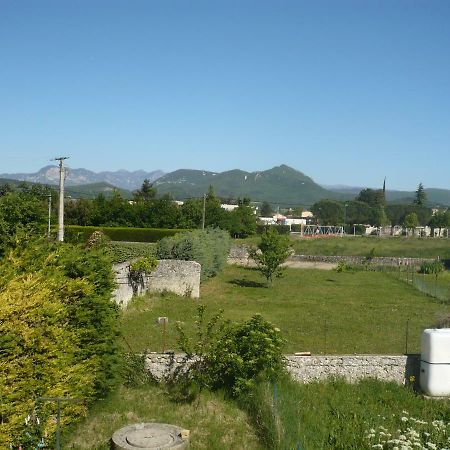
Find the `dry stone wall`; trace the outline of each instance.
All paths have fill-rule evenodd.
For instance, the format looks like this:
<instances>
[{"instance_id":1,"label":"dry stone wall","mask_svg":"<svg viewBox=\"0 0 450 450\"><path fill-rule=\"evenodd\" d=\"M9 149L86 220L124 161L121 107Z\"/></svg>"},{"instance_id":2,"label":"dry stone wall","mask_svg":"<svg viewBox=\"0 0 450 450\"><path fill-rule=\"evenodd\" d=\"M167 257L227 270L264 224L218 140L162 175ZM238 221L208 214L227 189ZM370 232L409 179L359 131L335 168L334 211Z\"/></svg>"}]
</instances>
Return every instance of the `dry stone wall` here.
<instances>
[{"instance_id":1,"label":"dry stone wall","mask_svg":"<svg viewBox=\"0 0 450 450\"><path fill-rule=\"evenodd\" d=\"M311 262L332 263L336 264L340 262L344 262L348 264L361 264L369 262L365 256L331 256L309 255L291 255L287 260L287 262ZM419 266L424 262L430 262L434 259L418 258L377 257L373 257L370 261L371 265L380 266L395 266L395 267L408 265L413 266ZM227 260L228 264L233 264L247 267L254 266L253 260L249 257L248 246L242 245L232 247Z\"/></svg>"},{"instance_id":2,"label":"dry stone wall","mask_svg":"<svg viewBox=\"0 0 450 450\"><path fill-rule=\"evenodd\" d=\"M286 368L294 380L304 383L323 380L334 377L341 377L352 383L365 378L375 378L385 381L391 381L402 385L413 379L419 381L420 355L341 355L319 356L306 356L286 355ZM193 360L188 358L185 354L163 353L149 353L146 357L146 368L158 380L166 379L182 371L186 371Z\"/></svg>"},{"instance_id":3,"label":"dry stone wall","mask_svg":"<svg viewBox=\"0 0 450 450\"><path fill-rule=\"evenodd\" d=\"M129 279L129 261L119 264L113 266L115 277L117 287L113 293L113 298L117 304L124 308L129 302L134 295L142 295L148 291L153 291L160 292L165 291L172 292L176 294L193 298L199 298L200 294L200 277L201 265L194 261L168 260L159 260L157 268L154 272L144 278L141 284L131 283Z\"/></svg>"}]
</instances>

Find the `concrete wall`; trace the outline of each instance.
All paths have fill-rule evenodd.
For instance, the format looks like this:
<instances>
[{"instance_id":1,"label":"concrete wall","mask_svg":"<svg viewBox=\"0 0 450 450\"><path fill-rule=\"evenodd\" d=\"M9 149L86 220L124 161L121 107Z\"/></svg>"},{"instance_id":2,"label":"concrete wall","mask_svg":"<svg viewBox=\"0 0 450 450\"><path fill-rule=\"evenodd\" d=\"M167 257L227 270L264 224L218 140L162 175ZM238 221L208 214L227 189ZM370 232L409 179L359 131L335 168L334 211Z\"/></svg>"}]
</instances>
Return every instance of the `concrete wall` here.
<instances>
[{"instance_id":1,"label":"concrete wall","mask_svg":"<svg viewBox=\"0 0 450 450\"><path fill-rule=\"evenodd\" d=\"M365 378L375 378L385 381L391 381L401 384L409 383L412 375L418 383L419 378L420 362L420 355L397 356L385 355L354 355L304 356L286 355L286 367L294 380L304 383L325 380L331 377L342 377L351 383ZM163 353L148 353L146 361L146 366L156 379L161 380L186 370L192 362L183 354Z\"/></svg>"},{"instance_id":2,"label":"concrete wall","mask_svg":"<svg viewBox=\"0 0 450 450\"><path fill-rule=\"evenodd\" d=\"M199 298L200 294L200 277L201 265L194 261L164 260L159 260L156 271L145 277L142 283L131 283L129 279L129 261L119 264L113 266L117 287L113 293L114 300L122 307L126 307L129 302L134 295L142 295L149 291L154 291L158 292L167 291L172 292L176 294L193 298Z\"/></svg>"}]
</instances>

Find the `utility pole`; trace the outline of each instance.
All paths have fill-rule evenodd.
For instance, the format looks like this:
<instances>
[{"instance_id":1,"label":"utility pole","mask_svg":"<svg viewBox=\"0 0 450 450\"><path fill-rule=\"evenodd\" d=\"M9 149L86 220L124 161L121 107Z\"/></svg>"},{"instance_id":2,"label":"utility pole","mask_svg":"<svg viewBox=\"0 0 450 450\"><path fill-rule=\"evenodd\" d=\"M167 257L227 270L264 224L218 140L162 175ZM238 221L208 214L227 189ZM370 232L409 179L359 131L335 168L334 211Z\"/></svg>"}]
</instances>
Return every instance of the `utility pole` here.
<instances>
[{"instance_id":1,"label":"utility pole","mask_svg":"<svg viewBox=\"0 0 450 450\"><path fill-rule=\"evenodd\" d=\"M203 199L203 206L202 223L202 229L203 231L205 227L205 223L206 205L206 194L204 194Z\"/></svg>"},{"instance_id":2,"label":"utility pole","mask_svg":"<svg viewBox=\"0 0 450 450\"><path fill-rule=\"evenodd\" d=\"M64 185L65 177L64 160L69 158L67 157L57 157L53 159L59 161L60 176L59 191L59 201L58 224L58 235L57 240L63 243L64 239Z\"/></svg>"}]
</instances>

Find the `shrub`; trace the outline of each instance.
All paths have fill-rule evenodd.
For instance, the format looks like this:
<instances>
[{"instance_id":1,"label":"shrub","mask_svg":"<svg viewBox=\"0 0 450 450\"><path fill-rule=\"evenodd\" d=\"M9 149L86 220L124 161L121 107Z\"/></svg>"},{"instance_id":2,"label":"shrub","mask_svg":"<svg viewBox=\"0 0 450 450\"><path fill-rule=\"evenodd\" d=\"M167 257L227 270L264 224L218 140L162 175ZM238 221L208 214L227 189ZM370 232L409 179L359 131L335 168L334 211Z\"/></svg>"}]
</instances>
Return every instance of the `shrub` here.
<instances>
[{"instance_id":1,"label":"shrub","mask_svg":"<svg viewBox=\"0 0 450 450\"><path fill-rule=\"evenodd\" d=\"M441 261L437 260L434 260L436 261L422 263L420 267L419 272L423 274L435 274L436 276L440 273L445 269L444 265Z\"/></svg>"},{"instance_id":2,"label":"shrub","mask_svg":"<svg viewBox=\"0 0 450 450\"><path fill-rule=\"evenodd\" d=\"M120 361L117 325L118 308L111 300L111 294L114 284L110 261L101 250L62 244L51 244L43 240L24 240L16 250L6 255L0 267L0 337L0 372L2 376L2 424L0 432L0 448L8 448L11 443L15 449L19 444L36 447L24 439L33 439L23 420L37 408L36 399L41 396L63 396L79 398L88 403L110 391L118 380ZM49 433L50 441L55 427L50 415L55 406L45 402L39 406L43 430ZM68 424L85 414L85 405L74 404L65 409L63 420Z\"/></svg>"},{"instance_id":3,"label":"shrub","mask_svg":"<svg viewBox=\"0 0 450 450\"><path fill-rule=\"evenodd\" d=\"M103 227L85 226L67 225L65 228L66 236L66 240L70 242L85 242L94 231L101 231L113 241L142 242L156 242L165 237L171 236L188 231L189 230L175 229L143 228L125 227Z\"/></svg>"},{"instance_id":4,"label":"shrub","mask_svg":"<svg viewBox=\"0 0 450 450\"><path fill-rule=\"evenodd\" d=\"M167 259L192 260L201 264L201 279L204 280L215 275L222 269L226 262L230 247L230 237L228 233L219 229L207 229L205 230L197 230L187 233L179 234L169 238L164 238L158 242L156 253L158 259Z\"/></svg>"},{"instance_id":5,"label":"shrub","mask_svg":"<svg viewBox=\"0 0 450 450\"><path fill-rule=\"evenodd\" d=\"M224 389L231 395L236 397L248 392L252 389L257 381L264 380L275 381L284 371L284 359L282 353L282 349L285 342L278 329L260 315L256 315L244 323L222 322L222 312L214 316L206 325L204 320L205 306L201 304L197 309L197 314L195 322L197 329L197 341L193 346L188 339L181 325L177 323L177 330L179 334L178 343L181 349L189 355L197 357L188 374L189 379L213 390Z\"/></svg>"},{"instance_id":6,"label":"shrub","mask_svg":"<svg viewBox=\"0 0 450 450\"><path fill-rule=\"evenodd\" d=\"M291 231L294 232L301 232L302 228L302 225L300 224L292 224L291 227Z\"/></svg>"}]
</instances>

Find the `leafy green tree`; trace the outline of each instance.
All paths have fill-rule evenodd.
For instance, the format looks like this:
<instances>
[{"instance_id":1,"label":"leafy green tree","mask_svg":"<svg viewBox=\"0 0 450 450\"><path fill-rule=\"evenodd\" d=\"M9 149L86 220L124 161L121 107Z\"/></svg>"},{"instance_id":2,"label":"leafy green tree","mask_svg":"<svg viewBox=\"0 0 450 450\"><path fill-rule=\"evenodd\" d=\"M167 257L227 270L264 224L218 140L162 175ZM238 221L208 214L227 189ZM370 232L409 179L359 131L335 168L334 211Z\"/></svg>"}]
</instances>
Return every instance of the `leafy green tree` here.
<instances>
[{"instance_id":1,"label":"leafy green tree","mask_svg":"<svg viewBox=\"0 0 450 450\"><path fill-rule=\"evenodd\" d=\"M385 207L386 213L392 225L403 225L406 216L412 212L416 213L418 220L419 225L426 225L430 221L431 217L431 209L427 207L414 204L390 204Z\"/></svg>"},{"instance_id":2,"label":"leafy green tree","mask_svg":"<svg viewBox=\"0 0 450 450\"><path fill-rule=\"evenodd\" d=\"M344 206L339 202L332 200L322 200L315 203L311 208L311 210L321 225L337 225L343 223L344 211Z\"/></svg>"},{"instance_id":3,"label":"leafy green tree","mask_svg":"<svg viewBox=\"0 0 450 450\"><path fill-rule=\"evenodd\" d=\"M415 229L418 225L418 218L416 213L414 212L412 212L405 216L404 222L403 225L408 229Z\"/></svg>"},{"instance_id":4,"label":"leafy green tree","mask_svg":"<svg viewBox=\"0 0 450 450\"><path fill-rule=\"evenodd\" d=\"M227 228L230 233L233 237L240 238L244 238L255 233L256 231L256 217L251 207L240 204L236 209L229 213L229 219Z\"/></svg>"},{"instance_id":5,"label":"leafy green tree","mask_svg":"<svg viewBox=\"0 0 450 450\"><path fill-rule=\"evenodd\" d=\"M18 192L10 192L0 198L0 255L4 252L7 247L14 244L16 234L20 231L35 234L44 233L47 221L47 210L45 202L41 199L30 193Z\"/></svg>"},{"instance_id":6,"label":"leafy green tree","mask_svg":"<svg viewBox=\"0 0 450 450\"><path fill-rule=\"evenodd\" d=\"M346 223L351 225L356 224L366 224L369 222L370 212L370 208L368 204L364 202L353 200L355 201L347 201L347 208Z\"/></svg>"},{"instance_id":7,"label":"leafy green tree","mask_svg":"<svg viewBox=\"0 0 450 450\"><path fill-rule=\"evenodd\" d=\"M203 207L203 203L201 199L187 199L181 207L181 213L182 219L181 228L191 229L200 228L202 223Z\"/></svg>"},{"instance_id":8,"label":"leafy green tree","mask_svg":"<svg viewBox=\"0 0 450 450\"><path fill-rule=\"evenodd\" d=\"M269 202L265 201L264 201L261 206L260 212L260 216L265 217L271 217L273 212L272 206L271 206Z\"/></svg>"},{"instance_id":9,"label":"leafy green tree","mask_svg":"<svg viewBox=\"0 0 450 450\"><path fill-rule=\"evenodd\" d=\"M374 226L379 227L386 226L390 223L383 206L380 206L372 208L371 209L369 216L369 223Z\"/></svg>"},{"instance_id":10,"label":"leafy green tree","mask_svg":"<svg viewBox=\"0 0 450 450\"><path fill-rule=\"evenodd\" d=\"M290 246L289 237L285 235L281 235L273 228L269 228L262 234L258 249L250 249L250 257L254 260L257 265L257 268L266 279L269 284L273 282L273 277L280 277L283 271L282 264L288 257L290 253Z\"/></svg>"},{"instance_id":11,"label":"leafy green tree","mask_svg":"<svg viewBox=\"0 0 450 450\"><path fill-rule=\"evenodd\" d=\"M367 203L371 207L376 208L382 206L384 206L385 202L385 194L382 189L376 190L368 188L361 190L355 200Z\"/></svg>"},{"instance_id":12,"label":"leafy green tree","mask_svg":"<svg viewBox=\"0 0 450 450\"><path fill-rule=\"evenodd\" d=\"M426 200L426 193L424 187L422 183L419 183L418 187L416 191L414 202L417 205L422 206L425 204Z\"/></svg>"}]
</instances>

